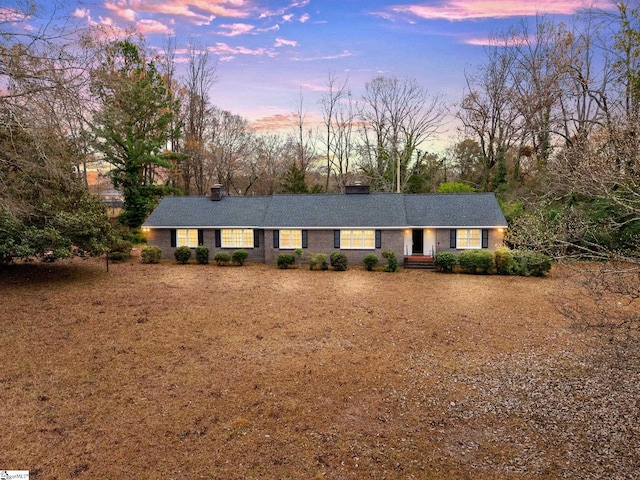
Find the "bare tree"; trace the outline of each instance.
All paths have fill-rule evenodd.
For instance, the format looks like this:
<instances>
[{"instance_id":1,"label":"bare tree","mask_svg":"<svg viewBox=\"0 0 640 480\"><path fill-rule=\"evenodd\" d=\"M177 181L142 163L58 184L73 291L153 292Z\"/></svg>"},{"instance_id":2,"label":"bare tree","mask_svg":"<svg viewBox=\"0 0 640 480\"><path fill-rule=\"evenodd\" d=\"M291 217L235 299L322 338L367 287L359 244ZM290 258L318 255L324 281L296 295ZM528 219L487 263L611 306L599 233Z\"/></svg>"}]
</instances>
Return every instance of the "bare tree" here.
<instances>
[{"instance_id":1,"label":"bare tree","mask_svg":"<svg viewBox=\"0 0 640 480\"><path fill-rule=\"evenodd\" d=\"M304 98L301 92L300 94L296 112L295 111L296 125L296 138L298 154L297 160L299 169L304 173L308 170L311 161L315 158L316 152L314 140L315 140L314 132L306 127L306 114L304 106Z\"/></svg>"},{"instance_id":2,"label":"bare tree","mask_svg":"<svg viewBox=\"0 0 640 480\"><path fill-rule=\"evenodd\" d=\"M623 347L621 351L621 358L636 354L640 337L640 269L638 265L614 260L609 262L570 264L563 265L563 283L562 294L553 299L559 311L573 322L576 327L590 330L604 336L608 343Z\"/></svg>"},{"instance_id":3,"label":"bare tree","mask_svg":"<svg viewBox=\"0 0 640 480\"><path fill-rule=\"evenodd\" d=\"M246 171L248 164L248 158L251 152L252 142L252 133L249 129L247 120L230 112L214 107L209 114L210 126L208 148L211 162L207 169L210 179L215 178L217 182L223 185L229 193L243 192L236 183Z\"/></svg>"},{"instance_id":4,"label":"bare tree","mask_svg":"<svg viewBox=\"0 0 640 480\"><path fill-rule=\"evenodd\" d=\"M207 50L192 44L189 48L189 57L188 61L183 110L184 134L184 151L188 156L181 164L182 188L189 194L193 193L194 187L197 194L204 195L209 187L209 180L206 175L206 166L208 153L206 148L207 136L208 118L211 112L209 93L216 77L217 62L211 59Z\"/></svg>"},{"instance_id":5,"label":"bare tree","mask_svg":"<svg viewBox=\"0 0 640 480\"><path fill-rule=\"evenodd\" d=\"M353 157L355 153L355 133L356 107L346 80L343 84L337 85L336 76L330 73L327 84L327 92L320 101L321 105L325 129L323 142L325 146L326 166L325 191L329 192L331 176L335 178L337 188L343 191L347 181Z\"/></svg>"},{"instance_id":6,"label":"bare tree","mask_svg":"<svg viewBox=\"0 0 640 480\"><path fill-rule=\"evenodd\" d=\"M527 142L532 148L535 155L537 168L544 168L555 146L554 133L558 130L560 112L558 101L561 97L565 79L571 63L570 53L573 46L573 34L562 25L558 25L542 17L535 17L535 32L531 33L527 25L524 21L510 33L511 55L512 60L510 74L513 93L512 101L523 121L523 134Z\"/></svg>"},{"instance_id":7,"label":"bare tree","mask_svg":"<svg viewBox=\"0 0 640 480\"><path fill-rule=\"evenodd\" d=\"M432 96L414 80L400 80L396 78L378 77L365 85L365 93L363 97L363 108L361 112L363 145L361 149L361 168L370 177L375 190L404 192L411 171L410 166L419 145L437 134L446 111L444 104L438 96Z\"/></svg>"},{"instance_id":8,"label":"bare tree","mask_svg":"<svg viewBox=\"0 0 640 480\"><path fill-rule=\"evenodd\" d=\"M495 45L487 50L488 58L487 63L476 72L465 74L468 92L463 99L457 114L463 125L465 135L478 142L482 152L482 173L478 187L488 190L490 186L491 175L501 156L513 148L519 149L524 143L523 121L519 111L514 104L514 91L511 80L514 60L510 47L511 40L508 35L494 38ZM518 175L517 167L514 174Z\"/></svg>"},{"instance_id":9,"label":"bare tree","mask_svg":"<svg viewBox=\"0 0 640 480\"><path fill-rule=\"evenodd\" d=\"M251 156L255 171L259 178L254 186L253 190L256 194L271 195L279 192L282 180L286 172L288 167L297 158L297 147L295 143L291 138L287 138L277 134L272 133L256 136L254 146Z\"/></svg>"}]
</instances>

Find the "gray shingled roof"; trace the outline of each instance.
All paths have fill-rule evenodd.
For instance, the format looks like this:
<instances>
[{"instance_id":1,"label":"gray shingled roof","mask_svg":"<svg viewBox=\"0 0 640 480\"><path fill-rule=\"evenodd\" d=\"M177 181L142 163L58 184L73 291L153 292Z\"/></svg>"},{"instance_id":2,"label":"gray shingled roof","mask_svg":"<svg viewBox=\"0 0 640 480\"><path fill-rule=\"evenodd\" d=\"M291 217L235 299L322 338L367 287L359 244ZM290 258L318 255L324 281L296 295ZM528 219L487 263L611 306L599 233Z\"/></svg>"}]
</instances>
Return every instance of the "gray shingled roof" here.
<instances>
[{"instance_id":1,"label":"gray shingled roof","mask_svg":"<svg viewBox=\"0 0 640 480\"><path fill-rule=\"evenodd\" d=\"M371 194L280 195L248 197L225 196L219 202L203 196L165 197L144 223L142 227L169 228L194 227L305 228L372 227L376 228L431 227L506 227L507 223L493 194L489 193L471 194L412 194L375 193Z\"/></svg>"},{"instance_id":2,"label":"gray shingled roof","mask_svg":"<svg viewBox=\"0 0 640 480\"><path fill-rule=\"evenodd\" d=\"M273 196L263 222L264 227L353 227L357 226L380 227L402 227L406 224L404 210L401 196L394 194L329 194L327 195L279 195Z\"/></svg>"},{"instance_id":3,"label":"gray shingled roof","mask_svg":"<svg viewBox=\"0 0 640 480\"><path fill-rule=\"evenodd\" d=\"M220 201L212 201L209 197L199 196L169 196L163 198L142 226L145 227L262 227L265 214L271 198L266 196L254 197L225 197Z\"/></svg>"},{"instance_id":4,"label":"gray shingled roof","mask_svg":"<svg viewBox=\"0 0 640 480\"><path fill-rule=\"evenodd\" d=\"M507 223L493 193L463 193L455 194L403 195L407 222L407 226L459 227L506 227Z\"/></svg>"}]
</instances>

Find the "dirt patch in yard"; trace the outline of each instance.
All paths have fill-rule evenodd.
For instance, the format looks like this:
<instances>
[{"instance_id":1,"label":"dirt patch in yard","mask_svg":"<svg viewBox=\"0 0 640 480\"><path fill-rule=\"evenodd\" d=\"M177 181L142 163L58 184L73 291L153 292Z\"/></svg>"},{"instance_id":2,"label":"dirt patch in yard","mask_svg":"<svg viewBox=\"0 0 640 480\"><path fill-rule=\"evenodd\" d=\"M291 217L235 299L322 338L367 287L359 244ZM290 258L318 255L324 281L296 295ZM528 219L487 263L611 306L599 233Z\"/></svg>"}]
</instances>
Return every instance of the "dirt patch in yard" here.
<instances>
[{"instance_id":1,"label":"dirt patch in yard","mask_svg":"<svg viewBox=\"0 0 640 480\"><path fill-rule=\"evenodd\" d=\"M552 301L563 289L563 273L555 269L547 279L447 274L405 269L393 274L351 268L344 272L312 272L304 268L279 271L273 264L230 267L173 264L143 265L136 259L105 268L104 259L76 259L49 265L14 265L0 270L0 387L1 469L29 469L33 478L359 479L430 478L631 478L640 468L640 420L636 401L640 396L638 358L632 354L617 362L611 345L574 327L557 312Z\"/></svg>"}]
</instances>

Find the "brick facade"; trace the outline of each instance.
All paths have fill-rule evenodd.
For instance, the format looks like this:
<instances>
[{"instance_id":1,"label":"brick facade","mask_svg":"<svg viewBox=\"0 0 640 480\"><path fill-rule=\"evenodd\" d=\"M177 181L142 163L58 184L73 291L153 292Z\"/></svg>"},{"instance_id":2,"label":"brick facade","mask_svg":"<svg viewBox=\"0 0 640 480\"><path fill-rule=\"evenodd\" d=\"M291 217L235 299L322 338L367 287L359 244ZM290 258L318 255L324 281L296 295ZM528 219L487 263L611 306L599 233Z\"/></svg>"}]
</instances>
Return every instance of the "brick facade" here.
<instances>
[{"instance_id":1,"label":"brick facade","mask_svg":"<svg viewBox=\"0 0 640 480\"><path fill-rule=\"evenodd\" d=\"M364 256L371 253L378 255L382 261L381 253L385 250L394 251L399 261L404 257L404 248L405 230L389 230L381 230L381 247L376 249L359 250L345 249L339 250L346 255L350 265L360 265ZM247 261L251 262L276 264L278 255L284 253L294 253L293 249L273 248L273 230L259 230L259 247L245 248L249 255ZM307 246L304 250L302 261L306 263L311 256L318 253L323 253L328 256L338 249L334 247L334 230L318 230L308 229L307 234ZM171 247L171 229L154 228L147 231L147 244L161 248L163 259L173 259L175 247ZM217 252L226 252L230 254L238 248L220 248L215 246L215 229L203 229L203 245L209 248L211 261ZM450 229L436 229L436 252L447 252L460 253L462 249L450 249ZM492 251L503 244L504 234L503 229L489 229L488 244L488 250Z\"/></svg>"}]
</instances>

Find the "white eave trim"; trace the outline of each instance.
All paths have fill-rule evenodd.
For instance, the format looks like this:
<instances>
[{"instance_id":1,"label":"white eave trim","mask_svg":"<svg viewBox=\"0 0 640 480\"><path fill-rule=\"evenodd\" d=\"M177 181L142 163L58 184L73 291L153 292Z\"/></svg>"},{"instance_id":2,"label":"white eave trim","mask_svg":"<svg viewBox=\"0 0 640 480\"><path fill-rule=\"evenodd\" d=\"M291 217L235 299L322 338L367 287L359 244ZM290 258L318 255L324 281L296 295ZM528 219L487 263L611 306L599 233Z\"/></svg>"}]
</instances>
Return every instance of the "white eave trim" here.
<instances>
[{"instance_id":1,"label":"white eave trim","mask_svg":"<svg viewBox=\"0 0 640 480\"><path fill-rule=\"evenodd\" d=\"M509 225L460 225L442 226L420 225L392 226L241 226L235 225L231 226L227 225L223 226L219 225L199 226L190 225L160 226L151 226L142 224L141 228L152 229L248 229L279 230L283 229L290 230L370 230L396 230L419 229L498 229L500 228L507 229Z\"/></svg>"}]
</instances>

